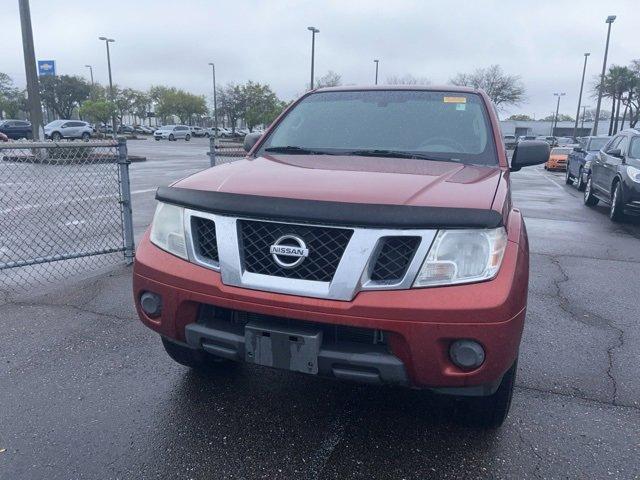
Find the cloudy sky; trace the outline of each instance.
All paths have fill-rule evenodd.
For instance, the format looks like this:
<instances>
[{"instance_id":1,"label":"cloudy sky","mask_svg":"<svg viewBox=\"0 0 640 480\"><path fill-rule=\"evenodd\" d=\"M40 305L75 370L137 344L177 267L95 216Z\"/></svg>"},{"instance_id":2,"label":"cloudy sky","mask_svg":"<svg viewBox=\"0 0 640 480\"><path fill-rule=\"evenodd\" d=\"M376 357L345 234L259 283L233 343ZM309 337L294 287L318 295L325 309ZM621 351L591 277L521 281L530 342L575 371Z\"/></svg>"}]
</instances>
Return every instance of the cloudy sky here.
<instances>
[{"instance_id":1,"label":"cloudy sky","mask_svg":"<svg viewBox=\"0 0 640 480\"><path fill-rule=\"evenodd\" d=\"M254 81L270 84L279 96L289 100L303 92L309 76L311 24L321 30L316 39L316 76L331 70L341 74L345 84L372 84L374 77L374 58L380 58L380 81L390 76L409 74L430 79L435 84L446 83L454 74L497 63L507 72L521 76L527 90L528 102L509 111L545 117L555 109L554 92L566 92L560 112L575 115L584 52L591 52L587 73L589 90L602 65L606 32L605 16L612 14L619 16L613 26L609 63L626 64L633 58L640 58L640 4L638 0L541 0L529 2L479 0L462 2L422 0L347 0L337 1L232 0L111 0L107 2L67 0L30 0L37 59L56 59L58 73L89 76L85 64L93 64L96 81L107 83L105 45L96 38L103 35L117 39L111 50L114 82L143 90L156 83L179 87L201 95L211 93L211 72L207 62L215 61L218 83ZM11 75L19 86L25 83L18 5L18 0L2 0L0 15L0 70ZM593 98L586 98L587 105L595 105Z\"/></svg>"}]
</instances>

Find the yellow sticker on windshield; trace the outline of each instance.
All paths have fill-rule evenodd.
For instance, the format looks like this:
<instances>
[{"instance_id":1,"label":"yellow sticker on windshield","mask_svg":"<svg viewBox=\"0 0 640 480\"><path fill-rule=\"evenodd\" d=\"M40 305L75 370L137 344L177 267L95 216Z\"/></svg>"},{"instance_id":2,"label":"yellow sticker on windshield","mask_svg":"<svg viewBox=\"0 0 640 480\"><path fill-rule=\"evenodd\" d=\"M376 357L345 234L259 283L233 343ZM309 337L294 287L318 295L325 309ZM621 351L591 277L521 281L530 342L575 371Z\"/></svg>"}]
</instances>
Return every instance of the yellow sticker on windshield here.
<instances>
[{"instance_id":1,"label":"yellow sticker on windshield","mask_svg":"<svg viewBox=\"0 0 640 480\"><path fill-rule=\"evenodd\" d=\"M456 97L446 96L442 99L444 103L456 103L460 104L460 103L464 104L467 100L466 97Z\"/></svg>"}]
</instances>

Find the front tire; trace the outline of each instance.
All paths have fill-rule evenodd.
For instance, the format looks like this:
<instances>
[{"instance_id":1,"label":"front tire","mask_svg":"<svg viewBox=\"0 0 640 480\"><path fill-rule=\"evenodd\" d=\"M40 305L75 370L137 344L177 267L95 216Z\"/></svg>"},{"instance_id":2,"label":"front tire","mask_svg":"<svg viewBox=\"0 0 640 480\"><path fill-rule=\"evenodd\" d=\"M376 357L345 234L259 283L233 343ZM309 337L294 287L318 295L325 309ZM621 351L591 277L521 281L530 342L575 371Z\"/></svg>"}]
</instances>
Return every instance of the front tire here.
<instances>
[{"instance_id":1,"label":"front tire","mask_svg":"<svg viewBox=\"0 0 640 480\"><path fill-rule=\"evenodd\" d=\"M88 132L84 132L81 137L82 140L86 142L87 140L88 142L90 138L90 134Z\"/></svg>"},{"instance_id":2,"label":"front tire","mask_svg":"<svg viewBox=\"0 0 640 480\"><path fill-rule=\"evenodd\" d=\"M227 362L228 360L213 356L202 350L193 349L176 343L163 337L161 337L164 349L171 359L180 364L196 370L205 371L216 365Z\"/></svg>"},{"instance_id":3,"label":"front tire","mask_svg":"<svg viewBox=\"0 0 640 480\"><path fill-rule=\"evenodd\" d=\"M622 196L622 186L618 180L613 187L612 198L609 216L613 222L621 222L625 219L624 210L624 206Z\"/></svg>"},{"instance_id":4,"label":"front tire","mask_svg":"<svg viewBox=\"0 0 640 480\"><path fill-rule=\"evenodd\" d=\"M565 183L568 185L573 185L573 182L574 180L570 173L569 165L567 165L567 167L565 177Z\"/></svg>"},{"instance_id":5,"label":"front tire","mask_svg":"<svg viewBox=\"0 0 640 480\"><path fill-rule=\"evenodd\" d=\"M185 141L188 141L186 142L190 141L191 137L188 133L185 137Z\"/></svg>"},{"instance_id":6,"label":"front tire","mask_svg":"<svg viewBox=\"0 0 640 480\"><path fill-rule=\"evenodd\" d=\"M174 135L172 134L170 134L168 138L169 141L174 141L175 139Z\"/></svg>"},{"instance_id":7,"label":"front tire","mask_svg":"<svg viewBox=\"0 0 640 480\"><path fill-rule=\"evenodd\" d=\"M467 426L478 427L489 429L494 429L500 427L506 419L510 409L513 393L517 368L517 358L514 363L504 375L500 384L496 392L491 395L480 397L464 397L459 399L456 408L457 419Z\"/></svg>"},{"instance_id":8,"label":"front tire","mask_svg":"<svg viewBox=\"0 0 640 480\"><path fill-rule=\"evenodd\" d=\"M584 192L584 204L591 207L597 205L599 201L598 198L593 195L592 180L592 175L590 174L587 179L587 180Z\"/></svg>"},{"instance_id":9,"label":"front tire","mask_svg":"<svg viewBox=\"0 0 640 480\"><path fill-rule=\"evenodd\" d=\"M55 141L60 141L62 138L61 134L58 132L53 132L51 136L52 140Z\"/></svg>"},{"instance_id":10,"label":"front tire","mask_svg":"<svg viewBox=\"0 0 640 480\"><path fill-rule=\"evenodd\" d=\"M577 182L577 189L580 191L584 191L586 186L586 182L584 180L584 173L582 168L579 169L579 170Z\"/></svg>"}]
</instances>

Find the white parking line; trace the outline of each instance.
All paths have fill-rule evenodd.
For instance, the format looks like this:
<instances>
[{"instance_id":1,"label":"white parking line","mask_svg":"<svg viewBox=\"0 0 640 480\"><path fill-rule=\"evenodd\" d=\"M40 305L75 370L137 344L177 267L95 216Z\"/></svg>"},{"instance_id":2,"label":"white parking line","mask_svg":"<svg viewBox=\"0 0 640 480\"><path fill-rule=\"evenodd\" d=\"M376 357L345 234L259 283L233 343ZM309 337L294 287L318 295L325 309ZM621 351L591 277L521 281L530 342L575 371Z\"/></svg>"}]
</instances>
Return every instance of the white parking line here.
<instances>
[{"instance_id":1,"label":"white parking line","mask_svg":"<svg viewBox=\"0 0 640 480\"><path fill-rule=\"evenodd\" d=\"M559 184L546 175L541 171L539 169L535 169L536 173L544 178L558 188L563 191L565 191L564 187Z\"/></svg>"}]
</instances>

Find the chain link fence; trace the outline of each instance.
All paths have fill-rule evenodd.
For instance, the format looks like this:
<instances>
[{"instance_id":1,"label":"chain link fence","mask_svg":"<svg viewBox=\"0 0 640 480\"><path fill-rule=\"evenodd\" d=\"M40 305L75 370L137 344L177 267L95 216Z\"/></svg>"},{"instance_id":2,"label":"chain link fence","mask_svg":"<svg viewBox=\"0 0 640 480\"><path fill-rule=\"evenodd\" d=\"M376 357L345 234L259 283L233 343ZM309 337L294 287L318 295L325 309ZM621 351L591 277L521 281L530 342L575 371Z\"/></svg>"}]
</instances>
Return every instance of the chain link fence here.
<instances>
[{"instance_id":1,"label":"chain link fence","mask_svg":"<svg viewBox=\"0 0 640 480\"><path fill-rule=\"evenodd\" d=\"M82 142L20 142L0 143L0 293L23 290L123 261L132 263L134 251L129 177L126 142L122 139L118 141Z\"/></svg>"},{"instance_id":2,"label":"chain link fence","mask_svg":"<svg viewBox=\"0 0 640 480\"><path fill-rule=\"evenodd\" d=\"M216 145L214 138L210 137L209 151L207 154L210 158L210 165L213 166L229 163L246 157L247 153L244 148L242 143L229 141L225 141L218 139Z\"/></svg>"}]
</instances>

